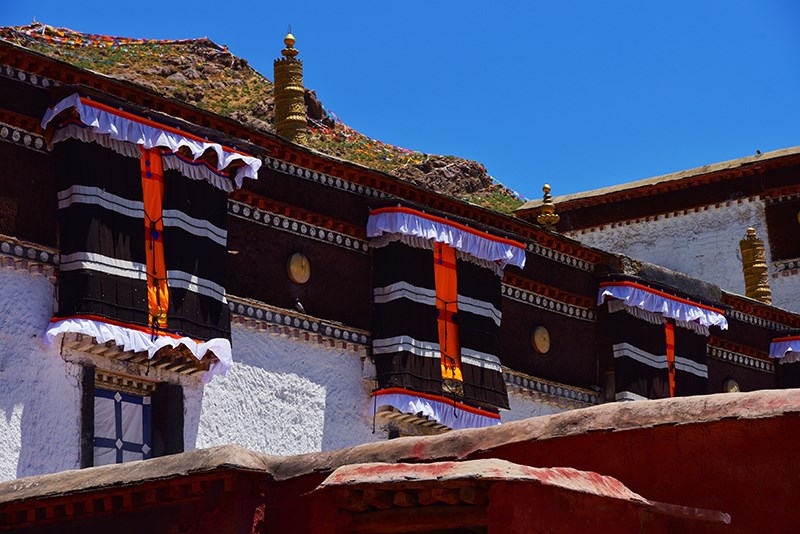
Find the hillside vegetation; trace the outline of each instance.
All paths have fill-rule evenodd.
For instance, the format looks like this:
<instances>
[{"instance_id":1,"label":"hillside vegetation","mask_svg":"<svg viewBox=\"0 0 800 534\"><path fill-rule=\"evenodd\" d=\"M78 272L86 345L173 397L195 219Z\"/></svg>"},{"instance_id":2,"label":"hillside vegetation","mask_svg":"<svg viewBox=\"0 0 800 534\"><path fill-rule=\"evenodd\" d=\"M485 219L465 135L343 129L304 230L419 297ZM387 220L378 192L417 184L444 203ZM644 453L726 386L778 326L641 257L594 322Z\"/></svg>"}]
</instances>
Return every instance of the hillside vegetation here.
<instances>
[{"instance_id":1,"label":"hillside vegetation","mask_svg":"<svg viewBox=\"0 0 800 534\"><path fill-rule=\"evenodd\" d=\"M0 38L81 67L142 86L159 93L234 119L258 130L274 132L274 103L272 82L250 66L246 59L236 57L228 49L205 38L185 40L148 40L81 33L67 29L35 23L27 26L0 28ZM523 203L522 198L489 176L481 163L452 156L430 155L380 142L356 131L327 112L313 90L306 89L305 100L310 132L308 146L321 152L389 173L409 182L498 211L508 213Z\"/></svg>"}]
</instances>

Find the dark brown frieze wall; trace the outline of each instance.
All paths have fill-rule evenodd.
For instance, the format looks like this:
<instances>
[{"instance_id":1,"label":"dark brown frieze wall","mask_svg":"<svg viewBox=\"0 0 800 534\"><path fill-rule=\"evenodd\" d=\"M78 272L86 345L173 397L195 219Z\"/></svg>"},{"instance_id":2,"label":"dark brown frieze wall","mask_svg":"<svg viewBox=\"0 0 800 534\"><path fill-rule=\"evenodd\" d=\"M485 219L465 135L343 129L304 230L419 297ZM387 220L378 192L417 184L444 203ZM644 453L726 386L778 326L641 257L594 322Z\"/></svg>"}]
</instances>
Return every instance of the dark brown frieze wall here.
<instances>
[{"instance_id":1,"label":"dark brown frieze wall","mask_svg":"<svg viewBox=\"0 0 800 534\"><path fill-rule=\"evenodd\" d=\"M249 137L267 152L258 181L246 181L245 188L229 197L229 230L226 284L229 294L289 310L298 310L298 303L308 315L367 331L371 328L371 252L367 245L365 226L372 203L393 194L494 229L497 233L522 241L528 250L525 270L507 267L503 286L502 359L504 366L544 379L587 388L602 385L600 360L606 340L596 318L597 273L611 256L511 217L500 215L403 183L391 177L316 154L261 133L253 132L231 121L149 94L145 90L129 86L34 55L25 60L25 53L0 45L0 60L15 56L14 67L0 66L0 157L5 172L0 187L0 234L56 248L56 204L52 157L42 143L37 124L52 99L53 80L40 76L45 71L63 83L84 82L145 106L150 101L155 107L241 137ZM757 369L731 360L738 352L756 358L768 348L773 331L798 320L796 316L777 317L770 307L738 312L755 320L731 319L731 329L718 335L730 344L719 357L709 357L709 388L717 392L726 378L735 378L744 388L774 387L776 370ZM697 194L708 201L726 201L719 192L732 186L729 179L726 184L707 183L690 190L673 192L669 206L655 198L631 199L613 206L596 206L596 217L605 217L677 209L697 202ZM311 266L311 277L305 285L290 282L285 265L290 255L304 253ZM531 333L536 326L546 327L552 344L548 353L538 353L531 344ZM733 178L742 196L758 194L748 176ZM767 171L771 185L785 184L788 178L783 171ZM569 227L570 211L561 216ZM22 67L40 72L34 78ZM3 128L8 128L8 138L3 138Z\"/></svg>"},{"instance_id":2,"label":"dark brown frieze wall","mask_svg":"<svg viewBox=\"0 0 800 534\"><path fill-rule=\"evenodd\" d=\"M53 159L48 153L32 149L14 141L12 136L19 136L21 142L27 134L0 123L0 164L3 176L0 186L0 234L51 247L58 247L56 232L57 224L56 220L57 200L55 186ZM3 138L4 128L8 133L9 142Z\"/></svg>"}]
</instances>

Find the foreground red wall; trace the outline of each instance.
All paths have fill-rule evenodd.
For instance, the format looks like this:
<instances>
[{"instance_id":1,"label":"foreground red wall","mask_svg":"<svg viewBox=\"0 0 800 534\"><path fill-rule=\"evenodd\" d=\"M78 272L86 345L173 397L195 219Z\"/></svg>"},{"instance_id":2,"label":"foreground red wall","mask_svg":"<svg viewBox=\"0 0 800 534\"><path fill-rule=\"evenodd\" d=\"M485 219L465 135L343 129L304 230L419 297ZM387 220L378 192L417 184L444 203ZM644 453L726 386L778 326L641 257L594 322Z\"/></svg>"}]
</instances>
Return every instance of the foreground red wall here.
<instances>
[{"instance_id":1,"label":"foreground red wall","mask_svg":"<svg viewBox=\"0 0 800 534\"><path fill-rule=\"evenodd\" d=\"M604 432L507 445L486 453L476 454L476 458L502 458L512 462L541 467L567 466L615 477L632 490L651 500L722 511L730 514L732 521L728 527L720 528L720 532L797 532L800 514L800 462L796 446L800 441L800 422L796 415L785 418L741 421L726 420L704 425L683 425L615 432Z\"/></svg>"},{"instance_id":2,"label":"foreground red wall","mask_svg":"<svg viewBox=\"0 0 800 534\"><path fill-rule=\"evenodd\" d=\"M778 417L754 414L750 417L729 417L723 410L716 421L693 423L689 414L684 423L648 427L646 419L630 430L599 430L576 432L567 427L560 429L553 418L554 427L544 428L550 435L545 439L535 435L521 439L519 433L512 432L513 423L502 427L514 440L493 446L485 434L450 433L448 442L402 438L409 445L392 454L377 455L361 461L420 462L453 459L499 458L519 464L540 467L569 467L615 477L633 491L648 499L673 504L722 511L731 515L731 524L726 526L709 526L709 531L750 533L755 532L796 532L800 523L800 462L797 445L800 441L800 415L791 412ZM301 512L304 506L295 497L313 490L328 473L316 473L281 482L278 491L271 494L270 508L291 512L278 514L268 527L271 532L286 532L288 528L307 528L308 522ZM593 422L599 415L595 410L585 410L580 415ZM640 403L617 405L617 409L635 411ZM579 412L573 412L570 424L581 425L575 419ZM481 446L490 450L469 452ZM691 402L705 402L699 397Z\"/></svg>"}]
</instances>

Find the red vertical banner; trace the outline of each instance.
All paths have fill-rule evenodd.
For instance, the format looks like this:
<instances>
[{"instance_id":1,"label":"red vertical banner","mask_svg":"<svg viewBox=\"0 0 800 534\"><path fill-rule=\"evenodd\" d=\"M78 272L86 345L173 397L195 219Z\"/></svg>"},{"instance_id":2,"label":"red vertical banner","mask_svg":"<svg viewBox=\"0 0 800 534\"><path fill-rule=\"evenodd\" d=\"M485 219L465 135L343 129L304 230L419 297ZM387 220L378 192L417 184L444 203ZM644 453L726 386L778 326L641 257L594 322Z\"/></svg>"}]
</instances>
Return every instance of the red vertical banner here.
<instances>
[{"instance_id":1,"label":"red vertical banner","mask_svg":"<svg viewBox=\"0 0 800 534\"><path fill-rule=\"evenodd\" d=\"M670 397L675 397L675 338L674 323L669 320L665 324L666 346L666 352Z\"/></svg>"},{"instance_id":2,"label":"red vertical banner","mask_svg":"<svg viewBox=\"0 0 800 534\"><path fill-rule=\"evenodd\" d=\"M456 260L455 249L445 244L439 243L434 243L434 269L436 300L436 305L438 313L438 331L441 359L441 370L442 378L463 381L460 363L460 343L458 326L456 322L458 292L457 287Z\"/></svg>"},{"instance_id":3,"label":"red vertical banner","mask_svg":"<svg viewBox=\"0 0 800 534\"><path fill-rule=\"evenodd\" d=\"M161 153L158 148L148 149L142 148L142 155L140 161L145 216L144 220L147 274L148 306L151 326L162 328L167 327L167 312L169 304L169 296L164 255L162 210L164 193L164 180Z\"/></svg>"}]
</instances>

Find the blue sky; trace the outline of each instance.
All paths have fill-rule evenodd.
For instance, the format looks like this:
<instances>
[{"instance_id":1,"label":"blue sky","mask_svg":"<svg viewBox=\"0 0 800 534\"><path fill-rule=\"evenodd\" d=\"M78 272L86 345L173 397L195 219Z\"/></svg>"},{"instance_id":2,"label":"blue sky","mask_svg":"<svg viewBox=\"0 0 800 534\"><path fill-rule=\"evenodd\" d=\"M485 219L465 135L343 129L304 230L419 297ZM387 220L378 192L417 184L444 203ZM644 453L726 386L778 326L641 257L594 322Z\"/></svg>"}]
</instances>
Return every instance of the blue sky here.
<instances>
[{"instance_id":1,"label":"blue sky","mask_svg":"<svg viewBox=\"0 0 800 534\"><path fill-rule=\"evenodd\" d=\"M560 2L375 2L231 2L151 3L0 0L0 25L28 24L32 19L85 32L148 38L187 38L207 36L243 58L272 79L272 60L278 56L287 27L291 23L304 64L306 83L342 120L370 137L423 152L455 155L483 162L493 176L530 199L541 196L541 183L550 182L556 195L601 187L800 144L800 3L791 0L631 2L564 1Z\"/></svg>"}]
</instances>

